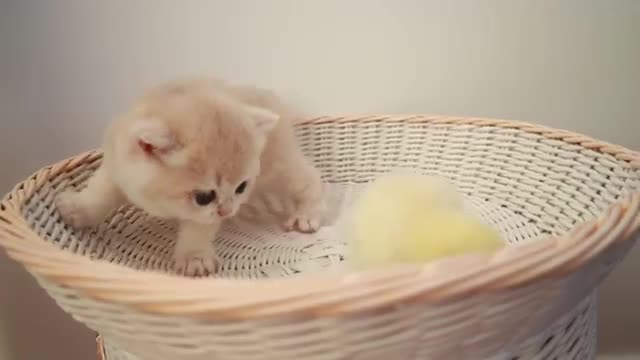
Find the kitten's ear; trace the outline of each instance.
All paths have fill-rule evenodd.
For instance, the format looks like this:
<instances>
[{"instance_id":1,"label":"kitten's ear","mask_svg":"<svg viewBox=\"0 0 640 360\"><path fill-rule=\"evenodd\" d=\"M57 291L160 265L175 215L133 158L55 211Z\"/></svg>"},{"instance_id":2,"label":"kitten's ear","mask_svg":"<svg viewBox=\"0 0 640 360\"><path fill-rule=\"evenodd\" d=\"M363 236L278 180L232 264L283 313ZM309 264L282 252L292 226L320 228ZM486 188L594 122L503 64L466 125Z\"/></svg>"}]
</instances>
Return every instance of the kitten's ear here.
<instances>
[{"instance_id":1,"label":"kitten's ear","mask_svg":"<svg viewBox=\"0 0 640 360\"><path fill-rule=\"evenodd\" d=\"M172 132L167 126L156 121L148 120L140 120L131 128L131 133L141 150L146 153L152 155L158 155L166 153L174 149L177 145L176 140Z\"/></svg>"},{"instance_id":2,"label":"kitten's ear","mask_svg":"<svg viewBox=\"0 0 640 360\"><path fill-rule=\"evenodd\" d=\"M269 110L262 108L251 106L246 106L246 108L259 131L265 134L271 131L277 124L280 119L279 115Z\"/></svg>"}]
</instances>

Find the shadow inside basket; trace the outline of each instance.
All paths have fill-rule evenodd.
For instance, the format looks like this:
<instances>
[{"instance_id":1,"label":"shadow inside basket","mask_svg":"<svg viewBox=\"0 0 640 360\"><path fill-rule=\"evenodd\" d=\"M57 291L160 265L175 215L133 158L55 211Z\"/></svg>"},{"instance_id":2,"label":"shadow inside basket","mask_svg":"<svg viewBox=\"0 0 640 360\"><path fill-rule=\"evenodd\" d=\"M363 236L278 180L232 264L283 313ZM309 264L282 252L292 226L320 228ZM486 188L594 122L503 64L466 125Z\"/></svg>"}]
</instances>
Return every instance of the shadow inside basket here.
<instances>
[{"instance_id":1,"label":"shadow inside basket","mask_svg":"<svg viewBox=\"0 0 640 360\"><path fill-rule=\"evenodd\" d=\"M340 269L344 263L348 247L339 230L339 221L366 184L328 184L329 216L323 221L324 225L316 234L287 233L275 227L241 220L234 220L224 224L216 239L212 239L212 244L223 259L222 271L215 276L240 279L272 278L290 276L297 274ZM66 184L50 184L41 188L26 202L23 212L25 218L39 236L64 250L136 269L174 273L172 255L176 233L176 223L153 217L134 207L119 208L108 220L96 227L78 231L63 223L53 203L59 188L78 186L73 181ZM546 233L530 220L505 207L482 198L465 195L466 209L499 231L508 244L537 238ZM76 183L81 187L86 177Z\"/></svg>"}]
</instances>

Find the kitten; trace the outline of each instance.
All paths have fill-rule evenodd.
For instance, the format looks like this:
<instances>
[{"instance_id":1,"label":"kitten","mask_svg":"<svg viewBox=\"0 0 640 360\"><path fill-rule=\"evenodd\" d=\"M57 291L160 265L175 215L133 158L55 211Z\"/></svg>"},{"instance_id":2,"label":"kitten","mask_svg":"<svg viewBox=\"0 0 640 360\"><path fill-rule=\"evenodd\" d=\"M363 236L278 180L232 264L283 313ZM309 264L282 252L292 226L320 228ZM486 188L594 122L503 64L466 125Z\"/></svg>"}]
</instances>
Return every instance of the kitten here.
<instances>
[{"instance_id":1,"label":"kitten","mask_svg":"<svg viewBox=\"0 0 640 360\"><path fill-rule=\"evenodd\" d=\"M323 194L324 190L319 173L302 154L294 136L293 124L302 116L269 91L250 87L234 86L217 79L201 78L171 81L150 90L139 99L130 111L115 120L106 130L103 145L104 157L101 165L88 181L86 188L78 192L62 192L55 201L64 221L75 228L97 225L115 208L130 203L154 216L179 220L178 235L174 252L176 270L186 275L200 276L215 272L220 267L220 259L211 243L222 221L235 215L242 205L264 193L277 198L283 205L282 224L288 231L313 232L320 227L319 219L324 208Z\"/></svg>"}]
</instances>

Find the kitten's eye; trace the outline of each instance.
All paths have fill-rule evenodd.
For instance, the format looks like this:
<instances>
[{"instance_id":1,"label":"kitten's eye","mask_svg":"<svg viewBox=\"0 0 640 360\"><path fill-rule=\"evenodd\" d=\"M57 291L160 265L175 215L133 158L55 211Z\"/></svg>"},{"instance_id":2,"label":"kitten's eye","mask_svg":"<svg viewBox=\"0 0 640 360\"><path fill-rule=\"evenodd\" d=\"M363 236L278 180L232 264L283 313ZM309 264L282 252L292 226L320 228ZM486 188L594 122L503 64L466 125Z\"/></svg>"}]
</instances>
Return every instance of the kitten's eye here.
<instances>
[{"instance_id":1,"label":"kitten's eye","mask_svg":"<svg viewBox=\"0 0 640 360\"><path fill-rule=\"evenodd\" d=\"M248 181L244 181L235 189L236 194L241 194L246 190L247 182Z\"/></svg>"},{"instance_id":2,"label":"kitten's eye","mask_svg":"<svg viewBox=\"0 0 640 360\"><path fill-rule=\"evenodd\" d=\"M194 193L194 197L197 204L201 206L205 206L209 204L216 199L216 193L213 189L208 191L195 191Z\"/></svg>"}]
</instances>

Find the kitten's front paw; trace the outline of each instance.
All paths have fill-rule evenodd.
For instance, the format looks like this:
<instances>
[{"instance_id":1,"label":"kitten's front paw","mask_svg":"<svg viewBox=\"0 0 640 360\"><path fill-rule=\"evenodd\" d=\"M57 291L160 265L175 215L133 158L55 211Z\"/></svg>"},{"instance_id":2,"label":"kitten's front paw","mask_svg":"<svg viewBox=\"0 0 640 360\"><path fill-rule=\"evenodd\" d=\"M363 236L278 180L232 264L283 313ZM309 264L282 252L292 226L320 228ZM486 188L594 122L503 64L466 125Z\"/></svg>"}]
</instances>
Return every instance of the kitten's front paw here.
<instances>
[{"instance_id":1,"label":"kitten's front paw","mask_svg":"<svg viewBox=\"0 0 640 360\"><path fill-rule=\"evenodd\" d=\"M80 194L72 191L66 191L56 195L55 204L64 222L76 229L83 228L89 226L94 225L95 221L91 216L89 211L84 206L79 198Z\"/></svg>"},{"instance_id":2,"label":"kitten's front paw","mask_svg":"<svg viewBox=\"0 0 640 360\"><path fill-rule=\"evenodd\" d=\"M221 258L211 249L203 250L195 250L184 252L177 251L174 255L175 267L176 272L181 275L198 277L213 274L220 270L222 263Z\"/></svg>"},{"instance_id":3,"label":"kitten's front paw","mask_svg":"<svg viewBox=\"0 0 640 360\"><path fill-rule=\"evenodd\" d=\"M297 231L303 233L313 233L317 231L320 227L320 222L317 218L301 213L297 213L290 217L284 224L284 229L287 231Z\"/></svg>"}]
</instances>

